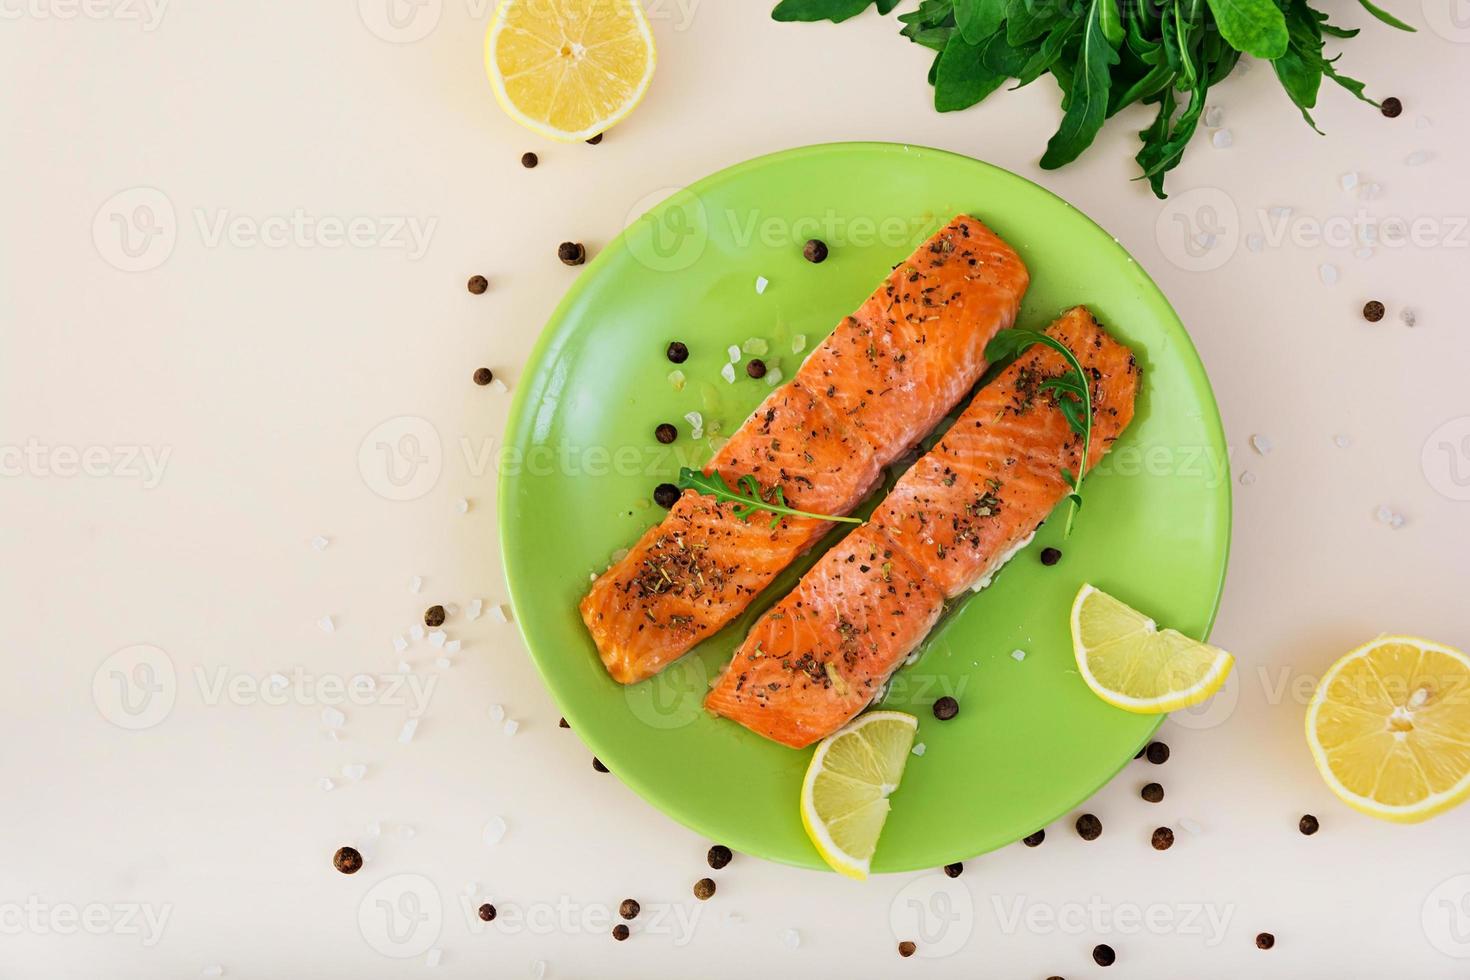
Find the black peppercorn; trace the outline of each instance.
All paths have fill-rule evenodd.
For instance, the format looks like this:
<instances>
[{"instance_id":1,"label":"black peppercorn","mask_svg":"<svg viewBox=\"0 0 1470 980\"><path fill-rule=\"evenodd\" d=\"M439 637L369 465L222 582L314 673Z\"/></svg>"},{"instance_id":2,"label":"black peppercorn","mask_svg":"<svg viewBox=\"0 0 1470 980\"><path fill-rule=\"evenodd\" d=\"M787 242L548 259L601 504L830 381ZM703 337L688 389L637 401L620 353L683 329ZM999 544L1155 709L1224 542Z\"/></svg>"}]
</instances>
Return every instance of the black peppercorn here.
<instances>
[{"instance_id":1,"label":"black peppercorn","mask_svg":"<svg viewBox=\"0 0 1470 980\"><path fill-rule=\"evenodd\" d=\"M569 729L570 728L569 724L565 718L561 717L559 720L558 727L565 729Z\"/></svg>"},{"instance_id":2,"label":"black peppercorn","mask_svg":"<svg viewBox=\"0 0 1470 980\"><path fill-rule=\"evenodd\" d=\"M1076 820L1075 828L1078 835L1083 839L1089 841L1097 839L1102 831L1101 820L1091 813L1082 815Z\"/></svg>"},{"instance_id":3,"label":"black peppercorn","mask_svg":"<svg viewBox=\"0 0 1470 980\"><path fill-rule=\"evenodd\" d=\"M597 758L593 756L592 763L594 770L600 773L608 773L609 771L607 767Z\"/></svg>"},{"instance_id":4,"label":"black peppercorn","mask_svg":"<svg viewBox=\"0 0 1470 980\"><path fill-rule=\"evenodd\" d=\"M707 900L712 897L715 892L716 888L715 882L709 878L702 878L696 882L693 888L693 893L696 898L702 901Z\"/></svg>"},{"instance_id":5,"label":"black peppercorn","mask_svg":"<svg viewBox=\"0 0 1470 980\"><path fill-rule=\"evenodd\" d=\"M478 915L480 919L487 922L492 921L496 918L497 913L495 907L491 904L486 903L481 905L478 910Z\"/></svg>"},{"instance_id":6,"label":"black peppercorn","mask_svg":"<svg viewBox=\"0 0 1470 980\"><path fill-rule=\"evenodd\" d=\"M1153 831L1151 839L1151 844L1154 849L1160 851L1169 849L1174 843L1174 833L1169 827L1159 827Z\"/></svg>"},{"instance_id":7,"label":"black peppercorn","mask_svg":"<svg viewBox=\"0 0 1470 980\"><path fill-rule=\"evenodd\" d=\"M1155 782L1146 784L1141 791L1141 797L1146 801L1152 803L1157 803L1162 801L1164 797L1164 790L1160 784Z\"/></svg>"},{"instance_id":8,"label":"black peppercorn","mask_svg":"<svg viewBox=\"0 0 1470 980\"><path fill-rule=\"evenodd\" d=\"M677 429L673 424L667 423L660 423L655 430L655 435L658 442L664 444L671 444L676 440L678 433Z\"/></svg>"},{"instance_id":9,"label":"black peppercorn","mask_svg":"<svg viewBox=\"0 0 1470 980\"><path fill-rule=\"evenodd\" d=\"M1268 932L1262 932L1257 935L1255 940L1257 948L1263 950L1269 950L1275 945L1275 939L1274 935Z\"/></svg>"},{"instance_id":10,"label":"black peppercorn","mask_svg":"<svg viewBox=\"0 0 1470 980\"><path fill-rule=\"evenodd\" d=\"M731 861L733 857L732 851L725 845L713 845L707 853L707 863L712 869L719 870L727 866Z\"/></svg>"},{"instance_id":11,"label":"black peppercorn","mask_svg":"<svg viewBox=\"0 0 1470 980\"><path fill-rule=\"evenodd\" d=\"M1062 552L1058 549L1054 547L1047 547L1042 550L1040 554L1040 559L1043 565L1050 566L1056 565L1062 557Z\"/></svg>"},{"instance_id":12,"label":"black peppercorn","mask_svg":"<svg viewBox=\"0 0 1470 980\"><path fill-rule=\"evenodd\" d=\"M343 846L336 851L333 857L333 866L341 873L350 875L356 873L363 865L363 858L358 850L350 846Z\"/></svg>"},{"instance_id":13,"label":"black peppercorn","mask_svg":"<svg viewBox=\"0 0 1470 980\"><path fill-rule=\"evenodd\" d=\"M614 939L620 942L625 940L629 937L630 931L627 925L619 923L612 929L612 935Z\"/></svg>"},{"instance_id":14,"label":"black peppercorn","mask_svg":"<svg viewBox=\"0 0 1470 980\"><path fill-rule=\"evenodd\" d=\"M1383 303L1376 300L1367 302L1363 308L1362 314L1365 320L1375 323L1381 321L1386 313L1386 309Z\"/></svg>"},{"instance_id":15,"label":"black peppercorn","mask_svg":"<svg viewBox=\"0 0 1470 980\"><path fill-rule=\"evenodd\" d=\"M522 155L521 160L523 167L530 169L535 168L539 162L538 156L533 152L527 152Z\"/></svg>"},{"instance_id":16,"label":"black peppercorn","mask_svg":"<svg viewBox=\"0 0 1470 980\"><path fill-rule=\"evenodd\" d=\"M622 901L620 905L619 913L622 918L629 920L633 919L641 912L641 905L635 900L630 898Z\"/></svg>"},{"instance_id":17,"label":"black peppercorn","mask_svg":"<svg viewBox=\"0 0 1470 980\"><path fill-rule=\"evenodd\" d=\"M1043 828L1024 838L1022 842L1028 847L1037 847L1045 840L1045 832Z\"/></svg>"},{"instance_id":18,"label":"black peppercorn","mask_svg":"<svg viewBox=\"0 0 1470 980\"><path fill-rule=\"evenodd\" d=\"M1157 765L1162 765L1169 759L1170 753L1169 747L1163 742L1156 741L1150 743L1146 749L1146 755L1150 763Z\"/></svg>"},{"instance_id":19,"label":"black peppercorn","mask_svg":"<svg viewBox=\"0 0 1470 980\"><path fill-rule=\"evenodd\" d=\"M767 367L763 360L758 358L754 358L746 363L746 372L748 376L754 379L758 379L764 377L767 372Z\"/></svg>"},{"instance_id":20,"label":"black peppercorn","mask_svg":"<svg viewBox=\"0 0 1470 980\"><path fill-rule=\"evenodd\" d=\"M963 873L964 867L962 862L956 862L951 864L946 865L943 870L946 875L951 878L957 878Z\"/></svg>"},{"instance_id":21,"label":"black peppercorn","mask_svg":"<svg viewBox=\"0 0 1470 980\"><path fill-rule=\"evenodd\" d=\"M442 626L446 619L446 609L441 605L436 604L428 608L424 614L424 619L425 625L431 628Z\"/></svg>"},{"instance_id":22,"label":"black peppercorn","mask_svg":"<svg viewBox=\"0 0 1470 980\"><path fill-rule=\"evenodd\" d=\"M477 295L485 293L488 288L488 281L486 277L482 275L474 275L467 280L467 288L470 293Z\"/></svg>"},{"instance_id":23,"label":"black peppercorn","mask_svg":"<svg viewBox=\"0 0 1470 980\"><path fill-rule=\"evenodd\" d=\"M1389 97L1384 99L1381 105L1381 111L1382 115L1388 118L1397 118L1402 112L1403 108L1401 100L1396 97Z\"/></svg>"},{"instance_id":24,"label":"black peppercorn","mask_svg":"<svg viewBox=\"0 0 1470 980\"><path fill-rule=\"evenodd\" d=\"M603 140L604 134L600 133L584 141L589 145L599 145Z\"/></svg>"},{"instance_id":25,"label":"black peppercorn","mask_svg":"<svg viewBox=\"0 0 1470 980\"><path fill-rule=\"evenodd\" d=\"M914 942L905 940L898 943L898 951L900 956L906 958L911 957L916 951L916 945Z\"/></svg>"},{"instance_id":26,"label":"black peppercorn","mask_svg":"<svg viewBox=\"0 0 1470 980\"><path fill-rule=\"evenodd\" d=\"M689 356L689 352L687 346L681 342L676 341L669 344L666 353L668 360L673 363L680 364L685 362Z\"/></svg>"},{"instance_id":27,"label":"black peppercorn","mask_svg":"<svg viewBox=\"0 0 1470 980\"><path fill-rule=\"evenodd\" d=\"M936 700L932 708L934 716L941 721L951 720L958 714L959 706L955 698L946 695Z\"/></svg>"},{"instance_id":28,"label":"black peppercorn","mask_svg":"<svg viewBox=\"0 0 1470 980\"><path fill-rule=\"evenodd\" d=\"M1301 817L1299 823L1299 830L1301 834L1308 836L1315 834L1319 829L1320 825L1318 820L1314 815L1306 814Z\"/></svg>"},{"instance_id":29,"label":"black peppercorn","mask_svg":"<svg viewBox=\"0 0 1470 980\"><path fill-rule=\"evenodd\" d=\"M585 248L581 243L563 242L558 247L558 257L563 264L570 266L579 266L585 262L586 254Z\"/></svg>"},{"instance_id":30,"label":"black peppercorn","mask_svg":"<svg viewBox=\"0 0 1470 980\"><path fill-rule=\"evenodd\" d=\"M1104 944L1099 944L1093 948L1092 954L1094 961L1100 966L1106 967L1112 965L1116 960L1116 954L1111 946Z\"/></svg>"},{"instance_id":31,"label":"black peppercorn","mask_svg":"<svg viewBox=\"0 0 1470 980\"><path fill-rule=\"evenodd\" d=\"M829 251L825 243L815 238L806 242L803 250L803 254L806 260L814 264L820 264L828 257Z\"/></svg>"},{"instance_id":32,"label":"black peppercorn","mask_svg":"<svg viewBox=\"0 0 1470 980\"><path fill-rule=\"evenodd\" d=\"M653 498L658 505L670 510L679 500L680 494L678 487L670 483L658 484L654 491Z\"/></svg>"},{"instance_id":33,"label":"black peppercorn","mask_svg":"<svg viewBox=\"0 0 1470 980\"><path fill-rule=\"evenodd\" d=\"M476 385L484 386L490 384L494 377L491 369L485 367L481 367L476 369L473 375L473 380Z\"/></svg>"}]
</instances>

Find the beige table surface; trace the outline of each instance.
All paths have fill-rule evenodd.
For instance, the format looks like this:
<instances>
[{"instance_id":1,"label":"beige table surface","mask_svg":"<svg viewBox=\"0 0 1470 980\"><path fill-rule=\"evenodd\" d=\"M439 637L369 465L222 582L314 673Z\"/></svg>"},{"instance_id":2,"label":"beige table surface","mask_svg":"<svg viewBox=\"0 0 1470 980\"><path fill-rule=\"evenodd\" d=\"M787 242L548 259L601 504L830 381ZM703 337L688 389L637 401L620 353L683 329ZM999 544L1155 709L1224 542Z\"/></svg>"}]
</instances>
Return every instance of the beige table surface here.
<instances>
[{"instance_id":1,"label":"beige table surface","mask_svg":"<svg viewBox=\"0 0 1470 980\"><path fill-rule=\"evenodd\" d=\"M438 962L446 976L546 977L1095 976L1091 945L1112 942L1124 977L1460 977L1470 954L1470 809L1404 829L1350 813L1319 782L1300 735L1305 692L1336 655L1382 631L1412 631L1470 648L1470 395L1464 309L1470 257L1466 83L1470 75L1470 10L1458 0L1397 0L1416 36L1381 29L1344 0L1340 20L1365 27L1343 66L1407 107L1396 121L1325 89L1318 137L1305 127L1264 65L1229 80L1214 97L1234 145L1197 138L1162 204L1130 180L1137 112L1116 121L1076 167L1044 174L1034 164L1058 111L1049 81L954 116L929 110L925 54L892 36L896 24L871 14L841 27L772 24L767 1L652 2L662 61L647 103L599 147L550 145L518 129L496 109L479 65L488 0L384 2L0 0L0 217L0 607L7 681L0 689L0 977L404 977ZM451 623L464 648L443 668L423 643L408 652L417 688L377 689L331 713L353 675L396 671L392 640L432 601L502 603L493 466L509 395L468 383L482 362L516 385L527 353L574 272L553 259L561 239L604 245L648 196L767 150L852 138L915 142L978 156L1043 183L1107 226L1154 275L1188 324L1219 394L1237 477L1233 558L1215 639L1239 655L1235 682L1208 712L1164 725L1174 758L1161 770L1136 762L1087 806L1117 831L1087 845L1060 824L1039 851L1016 846L973 860L956 884L933 872L855 883L737 856L706 906L689 896L708 845L593 768L540 683L513 627L485 617ZM1361 256L1338 232L1359 214L1418 223L1416 241ZM1180 828L1178 845L1159 856L1133 831L1147 777L1167 785L1157 820ZM419 429L441 434L416 487L373 447ZM644 902L633 941L613 944L608 910L629 895ZM363 873L344 879L328 860L348 840L368 855ZM465 915L471 890L503 910L494 928ZM398 741L416 695L430 702L412 742ZM1357 313L1373 297L1390 309L1378 326ZM899 961L896 939L920 939L922 956ZM481 298L462 285L480 271L496 282ZM1308 810L1323 822L1311 840L1294 829ZM497 815L507 830L493 848L482 833ZM1406 518L1397 529L1374 519L1380 505ZM527 148L543 155L533 174L517 162ZM1270 953L1253 946L1260 929L1279 937ZM1342 189L1349 172L1379 193ZM520 722L508 737L489 706Z\"/></svg>"}]
</instances>

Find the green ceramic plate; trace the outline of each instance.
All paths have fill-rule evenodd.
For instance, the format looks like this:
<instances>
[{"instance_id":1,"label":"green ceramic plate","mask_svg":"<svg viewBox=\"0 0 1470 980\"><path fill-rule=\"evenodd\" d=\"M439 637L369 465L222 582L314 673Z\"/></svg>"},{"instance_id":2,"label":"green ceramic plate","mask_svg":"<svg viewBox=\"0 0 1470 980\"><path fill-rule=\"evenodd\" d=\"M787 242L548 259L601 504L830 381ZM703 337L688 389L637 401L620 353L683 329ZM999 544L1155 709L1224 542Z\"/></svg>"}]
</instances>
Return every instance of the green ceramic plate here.
<instances>
[{"instance_id":1,"label":"green ceramic plate","mask_svg":"<svg viewBox=\"0 0 1470 980\"><path fill-rule=\"evenodd\" d=\"M802 866L824 867L800 827L797 796L810 751L792 751L702 712L701 697L756 615L787 589L808 561L771 587L754 609L656 679L625 689L606 676L576 611L591 577L665 513L649 502L653 487L710 458L710 433L734 431L770 389L762 380L720 378L729 347L757 337L770 347L765 360L789 377L799 363L798 337L808 351L916 246L953 215L965 211L983 219L1020 251L1033 276L1019 324L1042 329L1064 307L1084 302L1139 357L1145 380L1136 420L1084 487L1086 502L1069 541L1053 519L985 592L964 600L930 637L918 661L897 673L883 706L916 713L925 754L911 759L872 867L879 873L933 867L999 847L1046 825L1094 793L1134 755L1160 721L1111 708L1092 695L1076 673L1067 627L1072 596L1089 581L1197 638L1208 635L1222 587L1230 534L1230 482L1222 430L1207 377L1177 316L1152 281L1111 236L1070 205L1020 177L972 159L936 150L885 144L838 144L802 148L749 161L704 179L652 208L589 264L560 306L532 355L510 414L500 488L502 546L514 608L529 649L573 730L616 775L662 812L737 851ZM664 350L675 339L690 347L683 390L675 390ZM803 261L802 244L810 237L826 240L832 253L820 266ZM959 698L959 717L938 723L929 708L944 693ZM653 429L666 420L680 427L676 444L660 446ZM1047 545L1065 552L1059 565L1044 568L1036 556ZM706 436L693 441L685 414L701 412Z\"/></svg>"}]
</instances>

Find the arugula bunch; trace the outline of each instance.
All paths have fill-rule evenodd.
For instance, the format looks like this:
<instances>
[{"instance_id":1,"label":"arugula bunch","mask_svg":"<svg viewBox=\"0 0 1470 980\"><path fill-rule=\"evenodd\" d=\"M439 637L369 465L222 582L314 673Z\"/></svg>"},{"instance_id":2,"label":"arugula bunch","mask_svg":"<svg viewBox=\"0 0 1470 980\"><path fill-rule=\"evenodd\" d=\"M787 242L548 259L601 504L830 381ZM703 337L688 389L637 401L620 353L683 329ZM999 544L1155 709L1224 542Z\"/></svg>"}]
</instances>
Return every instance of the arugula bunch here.
<instances>
[{"instance_id":1,"label":"arugula bunch","mask_svg":"<svg viewBox=\"0 0 1470 980\"><path fill-rule=\"evenodd\" d=\"M706 476L702 471L683 466L676 487L681 490L692 489L717 501L735 503L731 514L745 523L755 513L766 512L771 514L770 528L775 529L783 516L807 518L833 522L861 524L861 519L851 517L817 514L795 509L787 505L783 489L779 484L764 492L754 476L747 474L737 480L737 489L731 488L722 474L716 471Z\"/></svg>"},{"instance_id":2,"label":"arugula bunch","mask_svg":"<svg viewBox=\"0 0 1470 980\"><path fill-rule=\"evenodd\" d=\"M900 15L903 36L937 52L928 77L935 90L935 107L943 113L971 107L1014 78L1017 89L1050 72L1061 89L1063 118L1039 162L1044 169L1055 169L1074 161L1093 141L1107 119L1136 102L1157 107L1154 121L1139 134L1143 145L1135 158L1157 197L1164 198L1164 176L1179 163L1203 113L1208 90L1229 75L1243 53L1271 62L1288 96L1315 130L1311 115L1323 78L1331 79L1368 104L1379 105L1364 94L1365 83L1339 73L1323 49L1327 38L1353 38L1359 31L1338 27L1306 0L919 0L915 9ZM875 5L880 14L890 14L902 0L780 0L772 15L777 21L843 21ZM1358 0L1373 16L1396 29L1415 30L1368 0Z\"/></svg>"}]
</instances>

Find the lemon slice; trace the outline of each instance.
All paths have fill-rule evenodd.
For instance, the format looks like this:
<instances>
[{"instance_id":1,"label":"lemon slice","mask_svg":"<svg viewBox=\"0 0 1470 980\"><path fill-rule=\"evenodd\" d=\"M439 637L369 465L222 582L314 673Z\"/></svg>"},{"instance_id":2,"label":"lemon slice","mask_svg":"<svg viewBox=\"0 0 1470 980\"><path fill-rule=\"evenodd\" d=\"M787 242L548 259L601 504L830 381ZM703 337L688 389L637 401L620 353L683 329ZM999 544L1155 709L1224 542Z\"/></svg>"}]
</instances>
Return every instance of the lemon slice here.
<instances>
[{"instance_id":1,"label":"lemon slice","mask_svg":"<svg viewBox=\"0 0 1470 980\"><path fill-rule=\"evenodd\" d=\"M874 711L862 715L818 744L803 781L800 811L804 828L823 859L835 870L851 878L865 879L890 807L888 797L898 786L916 734L917 720L914 716L895 711Z\"/></svg>"},{"instance_id":2,"label":"lemon slice","mask_svg":"<svg viewBox=\"0 0 1470 980\"><path fill-rule=\"evenodd\" d=\"M486 69L499 104L514 120L547 137L568 142L588 139L607 130L633 110L647 91L656 63L655 43L639 0L502 0L486 36Z\"/></svg>"},{"instance_id":3,"label":"lemon slice","mask_svg":"<svg viewBox=\"0 0 1470 980\"><path fill-rule=\"evenodd\" d=\"M1306 712L1306 736L1318 769L1330 788L1349 805L1370 815L1398 822L1417 822L1444 811L1470 796L1470 657L1452 648L1408 636L1385 636L1356 649L1333 665L1319 683Z\"/></svg>"},{"instance_id":4,"label":"lemon slice","mask_svg":"<svg viewBox=\"0 0 1470 980\"><path fill-rule=\"evenodd\" d=\"M1213 695L1224 684L1234 662L1231 654L1170 629L1159 630L1152 619L1086 583L1078 592L1071 612L1071 629L1075 658L1084 681L1101 699L1117 707L1139 714L1165 713L1198 704Z\"/></svg>"}]
</instances>

